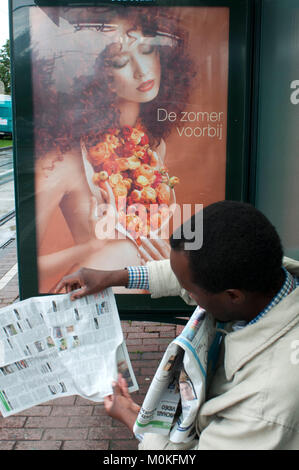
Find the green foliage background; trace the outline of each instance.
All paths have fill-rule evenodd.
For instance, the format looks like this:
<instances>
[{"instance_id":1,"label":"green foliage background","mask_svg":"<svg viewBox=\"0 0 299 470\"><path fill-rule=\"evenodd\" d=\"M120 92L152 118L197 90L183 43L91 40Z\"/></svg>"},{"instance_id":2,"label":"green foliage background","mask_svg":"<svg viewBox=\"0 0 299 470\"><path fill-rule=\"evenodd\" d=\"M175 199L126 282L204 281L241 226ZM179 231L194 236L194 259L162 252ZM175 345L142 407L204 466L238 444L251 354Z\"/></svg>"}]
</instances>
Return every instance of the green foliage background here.
<instances>
[{"instance_id":1,"label":"green foliage background","mask_svg":"<svg viewBox=\"0 0 299 470\"><path fill-rule=\"evenodd\" d=\"M0 49L0 79L4 84L4 94L11 94L11 89L10 68L10 46L9 41L8 39L4 46Z\"/></svg>"}]
</instances>

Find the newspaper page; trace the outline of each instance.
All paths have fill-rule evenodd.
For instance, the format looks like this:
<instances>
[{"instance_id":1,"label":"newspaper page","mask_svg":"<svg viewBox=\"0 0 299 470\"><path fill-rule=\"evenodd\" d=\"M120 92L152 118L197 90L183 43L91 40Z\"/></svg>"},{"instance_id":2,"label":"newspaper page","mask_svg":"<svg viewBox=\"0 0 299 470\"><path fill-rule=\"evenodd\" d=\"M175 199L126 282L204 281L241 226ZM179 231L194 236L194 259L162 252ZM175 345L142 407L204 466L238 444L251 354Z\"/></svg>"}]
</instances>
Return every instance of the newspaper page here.
<instances>
[{"instance_id":1,"label":"newspaper page","mask_svg":"<svg viewBox=\"0 0 299 470\"><path fill-rule=\"evenodd\" d=\"M216 331L216 325L212 317L206 314L204 310L198 307L193 314L182 332L168 347L147 393L134 427L134 434L141 440L144 433L155 433L167 436L172 443L183 443L192 441L196 436L196 416L200 406L205 400L206 392L208 368L214 368L217 361L221 337Z\"/></svg>"},{"instance_id":2,"label":"newspaper page","mask_svg":"<svg viewBox=\"0 0 299 470\"><path fill-rule=\"evenodd\" d=\"M0 367L0 412L6 417L49 400L63 396L78 395L96 402L102 402L104 397L112 393L112 381L116 379L119 370L127 380L130 392L135 391L138 387L124 340L114 295L111 288L100 293L71 301L68 294L31 298L11 305L0 310L0 342L1 346Z\"/></svg>"}]
</instances>

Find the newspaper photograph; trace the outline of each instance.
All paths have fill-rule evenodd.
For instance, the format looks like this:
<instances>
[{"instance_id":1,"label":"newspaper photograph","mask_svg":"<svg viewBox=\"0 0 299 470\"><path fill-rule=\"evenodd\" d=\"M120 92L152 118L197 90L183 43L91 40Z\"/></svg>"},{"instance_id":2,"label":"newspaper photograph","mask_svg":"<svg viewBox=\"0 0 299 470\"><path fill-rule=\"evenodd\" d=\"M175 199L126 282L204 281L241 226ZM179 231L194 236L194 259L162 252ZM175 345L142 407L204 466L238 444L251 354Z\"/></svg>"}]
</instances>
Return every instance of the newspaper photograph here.
<instances>
[{"instance_id":1,"label":"newspaper photograph","mask_svg":"<svg viewBox=\"0 0 299 470\"><path fill-rule=\"evenodd\" d=\"M209 370L214 368L217 361L221 336L216 330L215 322L202 308L197 307L181 334L169 345L153 379L134 426L134 432L140 441L145 433L155 433L167 436L172 443L183 443L192 441L196 436L196 418L199 408L205 400L207 384L207 377Z\"/></svg>"},{"instance_id":2,"label":"newspaper photograph","mask_svg":"<svg viewBox=\"0 0 299 470\"><path fill-rule=\"evenodd\" d=\"M112 381L117 379L118 371L126 378L130 392L139 390L124 340L116 303L112 289L107 289L100 293L71 301L69 294L57 295L32 298L13 304L0 310L0 341L1 345L0 368L0 412L5 417L55 398L73 395L78 395L96 402L102 402L104 397L112 393Z\"/></svg>"}]
</instances>

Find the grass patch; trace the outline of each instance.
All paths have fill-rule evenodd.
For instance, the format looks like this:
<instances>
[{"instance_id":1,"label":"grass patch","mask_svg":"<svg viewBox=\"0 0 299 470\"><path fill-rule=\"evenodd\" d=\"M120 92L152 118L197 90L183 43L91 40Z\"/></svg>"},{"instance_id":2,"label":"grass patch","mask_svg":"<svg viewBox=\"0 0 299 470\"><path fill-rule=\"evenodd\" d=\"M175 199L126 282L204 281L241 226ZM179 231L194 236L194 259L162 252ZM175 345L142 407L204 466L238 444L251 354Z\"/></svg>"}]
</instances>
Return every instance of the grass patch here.
<instances>
[{"instance_id":1,"label":"grass patch","mask_svg":"<svg viewBox=\"0 0 299 470\"><path fill-rule=\"evenodd\" d=\"M0 139L0 147L3 147L12 146L12 140L6 139Z\"/></svg>"}]
</instances>

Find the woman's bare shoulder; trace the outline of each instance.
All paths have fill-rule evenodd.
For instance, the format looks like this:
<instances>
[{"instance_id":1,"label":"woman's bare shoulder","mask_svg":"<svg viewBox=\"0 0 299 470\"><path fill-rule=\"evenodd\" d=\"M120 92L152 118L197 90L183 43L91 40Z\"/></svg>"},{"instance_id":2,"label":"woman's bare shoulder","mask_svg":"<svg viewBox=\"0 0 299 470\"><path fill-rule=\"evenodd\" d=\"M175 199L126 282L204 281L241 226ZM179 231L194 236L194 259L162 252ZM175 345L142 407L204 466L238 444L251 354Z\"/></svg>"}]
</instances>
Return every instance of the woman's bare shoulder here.
<instances>
[{"instance_id":1,"label":"woman's bare shoulder","mask_svg":"<svg viewBox=\"0 0 299 470\"><path fill-rule=\"evenodd\" d=\"M82 166L81 155L79 149L74 148L62 155L60 155L54 152L49 152L45 154L40 158L36 159L35 166L35 174L37 181L41 180L44 181L48 180L50 182L54 180L57 185L61 181L70 183L82 175Z\"/></svg>"}]
</instances>

